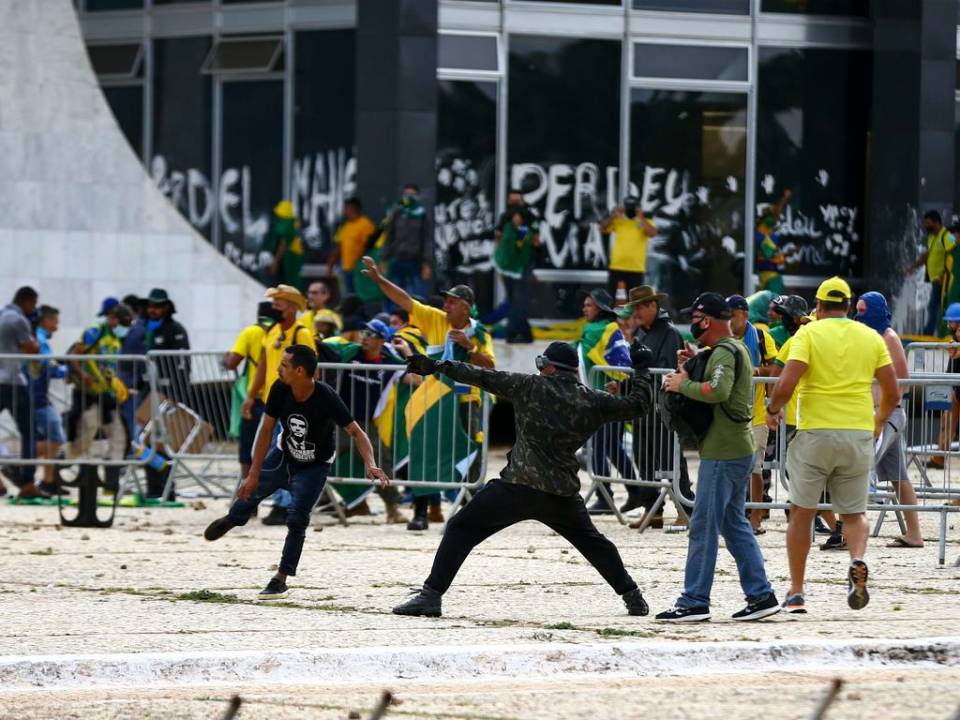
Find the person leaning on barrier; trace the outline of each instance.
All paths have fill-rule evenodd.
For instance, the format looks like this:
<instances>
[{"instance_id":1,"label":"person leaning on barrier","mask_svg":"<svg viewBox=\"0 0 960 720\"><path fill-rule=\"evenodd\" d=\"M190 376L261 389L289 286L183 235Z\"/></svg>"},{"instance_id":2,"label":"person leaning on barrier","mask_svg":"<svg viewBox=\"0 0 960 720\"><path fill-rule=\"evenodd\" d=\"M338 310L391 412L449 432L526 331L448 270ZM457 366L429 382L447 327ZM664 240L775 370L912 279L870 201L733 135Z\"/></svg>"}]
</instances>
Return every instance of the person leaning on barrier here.
<instances>
[{"instance_id":1,"label":"person leaning on barrier","mask_svg":"<svg viewBox=\"0 0 960 720\"><path fill-rule=\"evenodd\" d=\"M622 373L596 373L591 375L591 369L597 365L630 367L629 347L618 326L613 308L613 299L605 289L595 287L583 299L583 312L585 323L580 337L576 344L583 381L591 387L616 392L619 379L623 377ZM592 467L594 475L609 476L611 461L622 479L631 480L635 478L631 459L623 446L625 424L620 422L602 426L592 440ZM620 509L621 514L641 506L636 486L627 485L628 500ZM592 514L609 514L613 511L603 496L598 493L597 499L587 510ZM606 491L611 494L611 484L605 483Z\"/></svg>"},{"instance_id":2,"label":"person leaning on barrier","mask_svg":"<svg viewBox=\"0 0 960 720\"><path fill-rule=\"evenodd\" d=\"M501 372L453 361L437 362L421 354L409 360L410 371L421 375L442 374L456 381L473 385L514 403L517 439L499 479L487 483L465 507L449 520L427 581L415 596L392 610L397 615L441 616L441 599L472 549L493 534L523 520L538 520L568 540L599 572L623 599L630 615L646 615L649 610L638 587L625 568L615 545L595 528L580 494L579 464L575 453L603 424L630 419L647 412L653 400L648 370L653 357L648 348L635 344L631 349L631 360L635 375L626 397L587 388L578 381L578 353L567 343L553 342L536 361L538 375Z\"/></svg>"},{"instance_id":3,"label":"person leaning on barrier","mask_svg":"<svg viewBox=\"0 0 960 720\"><path fill-rule=\"evenodd\" d=\"M292 502L286 516L287 533L277 573L258 596L265 600L281 598L287 593L286 579L296 574L311 513L323 489L335 449L334 427L343 428L352 439L365 464L366 476L384 486L390 484L387 475L378 467L369 438L352 418L348 409L330 386L314 379L317 367L317 356L313 348L305 345L291 345L284 350L278 370L278 381L271 386L260 427L257 433L250 470L226 516L214 520L203 533L206 540L215 541L237 526L244 526L261 501L282 487L292 494ZM273 442L275 426L279 423L280 432L277 441Z\"/></svg>"},{"instance_id":4,"label":"person leaning on barrier","mask_svg":"<svg viewBox=\"0 0 960 720\"><path fill-rule=\"evenodd\" d=\"M18 359L0 360L0 413L6 409L14 419L20 436L20 455L22 459L36 458L36 443L26 379ZM35 354L39 352L39 344L33 333L29 318L36 310L39 295L32 287L22 286L15 292L12 302L0 310L0 354ZM50 496L37 488L34 481L36 469L34 465L26 465L10 472L11 480L20 490L20 497L25 499ZM6 494L6 489L0 481L1 495Z\"/></svg>"},{"instance_id":5,"label":"person leaning on barrier","mask_svg":"<svg viewBox=\"0 0 960 720\"><path fill-rule=\"evenodd\" d=\"M280 312L274 309L272 301L266 300L258 303L256 321L242 330L237 337L229 351L223 356L222 365L227 370L236 370L243 362L244 368L240 376L243 380L242 388L244 400L255 382L257 368L263 353L263 341L268 331L279 320ZM238 431L238 458L241 470L241 477L247 477L251 461L253 445L263 409L263 403L255 400L248 419L241 414ZM231 393L232 406L231 415L235 406L233 397L235 393Z\"/></svg>"},{"instance_id":6,"label":"person leaning on barrier","mask_svg":"<svg viewBox=\"0 0 960 720\"><path fill-rule=\"evenodd\" d=\"M66 439L60 412L52 403L49 396L50 380L64 378L66 374L66 367L52 360L42 360L35 363L27 363L27 367L34 411L37 457L46 459L57 458ZM59 326L59 310L52 306L40 305L36 326L36 337L40 347L39 356L48 356L53 353L49 343ZM61 491L62 487L54 465L46 465L43 469L44 478L38 485L41 491L52 495Z\"/></svg>"},{"instance_id":7,"label":"person leaning on barrier","mask_svg":"<svg viewBox=\"0 0 960 720\"><path fill-rule=\"evenodd\" d=\"M786 465L788 473L791 504L787 537L787 548L791 580L784 608L789 612L805 612L804 578L812 525L820 497L827 489L834 510L840 515L851 561L847 574L849 607L858 611L868 604L868 568L864 560L869 529L866 515L870 471L875 457L874 442L898 403L899 392L890 354L879 333L847 317L852 294L846 281L835 276L823 282L816 292L818 321L801 327L792 339L788 361L768 402L768 423L772 428L779 423L782 409L794 390L798 389L798 431L788 450ZM875 414L871 383L877 379L882 394Z\"/></svg>"},{"instance_id":8,"label":"person leaning on barrier","mask_svg":"<svg viewBox=\"0 0 960 720\"><path fill-rule=\"evenodd\" d=\"M730 309L722 295L708 291L698 296L691 308L691 334L709 354L701 381L690 380L686 366L664 379L664 390L712 406L712 422L699 444L700 463L696 498L690 523L688 552L685 571L684 590L673 608L657 615L655 620L676 623L705 621L710 619L710 599L717 558L719 536L723 537L727 548L736 561L741 586L747 601L746 607L732 616L735 621L758 620L776 613L780 608L766 575L763 558L751 525L745 515L746 492L754 459L754 438L751 428L753 397L751 359L746 347L733 336L730 326Z\"/></svg>"},{"instance_id":9,"label":"person leaning on barrier","mask_svg":"<svg viewBox=\"0 0 960 720\"><path fill-rule=\"evenodd\" d=\"M87 360L71 363L73 389L71 406L67 419L68 452L71 457L84 458L89 455L93 442L100 435L108 441L108 459L119 460L125 456L130 446L130 432L120 412L120 406L127 400L128 390L118 375L116 362L101 360ZM107 311L104 319L86 328L80 340L71 346L68 353L80 355L120 355L122 343L133 321L133 313L129 306L117 304ZM104 471L104 487L115 492L118 488L121 466L105 466ZM81 473L95 474L96 470L92 465L83 465Z\"/></svg>"},{"instance_id":10,"label":"person leaning on barrier","mask_svg":"<svg viewBox=\"0 0 960 720\"><path fill-rule=\"evenodd\" d=\"M958 418L960 418L960 385L956 385L952 388L951 399L951 407L949 411L941 413L938 433L937 448L939 452L949 452L958 428ZM960 343L960 302L949 305L944 314L944 319L949 336L946 342L955 343ZM948 350L950 360L947 369L949 373L960 373L960 350L953 348ZM945 470L945 455L935 455L927 458L926 467L932 469ZM960 500L953 500L950 504L960 504Z\"/></svg>"},{"instance_id":11,"label":"person leaning on barrier","mask_svg":"<svg viewBox=\"0 0 960 720\"><path fill-rule=\"evenodd\" d=\"M904 505L918 505L917 496L909 477L902 441L907 419L901 403L905 388L898 385L898 403L883 426L882 437L876 448L875 469L877 480L890 483L893 487L898 502ZM907 359L900 337L890 325L891 315L885 296L878 292L866 292L857 300L855 320L868 326L880 334L891 356L893 368L899 380L907 379L909 375ZM919 548L924 546L918 511L904 511L903 516L907 531L905 535L896 537L886 546L894 548ZM872 390L875 406L880 398L879 387L874 386Z\"/></svg>"},{"instance_id":12,"label":"person leaning on barrier","mask_svg":"<svg viewBox=\"0 0 960 720\"><path fill-rule=\"evenodd\" d=\"M657 292L652 286L643 285L629 290L628 301L617 313L621 318L631 313L637 328L635 337L643 344L651 349L654 357L652 368L673 369L677 367L677 354L684 346L683 338L672 322L662 303L669 296ZM662 480L656 475L673 472L674 453L673 438L655 411L655 407L652 403L646 415L635 422L633 434L633 450L642 481ZM660 489L652 487L638 487L635 496L648 514L659 497ZM686 461L681 452L680 457L680 490L685 497L693 498ZM644 516L629 524L634 530L643 527L662 528L663 524L662 507L650 521ZM682 509L677 507L677 524L683 524L686 516Z\"/></svg>"},{"instance_id":13,"label":"person leaning on barrier","mask_svg":"<svg viewBox=\"0 0 960 720\"><path fill-rule=\"evenodd\" d=\"M740 295L731 295L726 300L731 312L730 324L733 335L744 343L750 354L756 377L771 377L777 350L776 345L770 333L754 326L749 320L750 309L747 299ZM767 385L757 383L753 389L754 403L752 429L755 445L754 459L748 496L752 502L761 502L763 498L763 468L769 432L766 423L765 403L767 394ZM750 520L755 534L766 532L761 528L763 510L753 508L750 512Z\"/></svg>"}]
</instances>

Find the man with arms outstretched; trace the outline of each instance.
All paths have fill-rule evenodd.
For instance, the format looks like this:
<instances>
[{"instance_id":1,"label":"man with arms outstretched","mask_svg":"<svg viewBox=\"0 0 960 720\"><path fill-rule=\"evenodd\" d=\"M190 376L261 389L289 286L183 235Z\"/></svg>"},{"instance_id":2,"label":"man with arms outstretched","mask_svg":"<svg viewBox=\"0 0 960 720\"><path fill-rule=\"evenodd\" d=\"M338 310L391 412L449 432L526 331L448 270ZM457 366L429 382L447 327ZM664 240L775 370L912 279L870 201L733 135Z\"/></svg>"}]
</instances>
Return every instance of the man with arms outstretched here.
<instances>
[{"instance_id":1,"label":"man with arms outstretched","mask_svg":"<svg viewBox=\"0 0 960 720\"><path fill-rule=\"evenodd\" d=\"M493 534L523 520L538 520L571 542L622 597L630 615L648 615L648 608L637 586L625 568L616 547L594 527L580 493L579 466L575 452L605 423L630 420L646 413L652 401L652 388L648 371L653 355L646 347L635 345L630 352L635 373L629 394L619 397L583 386L578 379L578 355L570 344L554 341L536 361L539 375L500 372L453 361L436 361L419 354L409 360L410 371L423 375L440 373L457 382L473 385L514 403L517 439L500 478L490 482L461 510L449 520L429 576L418 594L392 610L395 614L438 617L441 613L441 598L472 549Z\"/></svg>"}]
</instances>

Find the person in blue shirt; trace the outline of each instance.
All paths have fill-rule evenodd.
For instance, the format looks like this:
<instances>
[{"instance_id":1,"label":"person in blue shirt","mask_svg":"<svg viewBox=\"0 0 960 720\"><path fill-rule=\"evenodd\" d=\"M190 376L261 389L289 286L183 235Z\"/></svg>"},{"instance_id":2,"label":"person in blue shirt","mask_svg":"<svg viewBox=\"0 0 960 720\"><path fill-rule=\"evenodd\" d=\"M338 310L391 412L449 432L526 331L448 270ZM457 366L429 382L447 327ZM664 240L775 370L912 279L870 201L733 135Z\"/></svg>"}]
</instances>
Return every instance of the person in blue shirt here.
<instances>
[{"instance_id":1,"label":"person in blue shirt","mask_svg":"<svg viewBox=\"0 0 960 720\"><path fill-rule=\"evenodd\" d=\"M51 402L49 396L50 379L66 377L66 368L51 360L29 362L26 367L33 402L37 457L42 458L54 458L59 455L60 449L66 440L60 411ZM39 345L39 356L52 356L50 341L59 326L59 309L43 304L39 309L35 334ZM55 466L48 465L43 468L43 479L39 485L41 490L50 494L62 491L60 484L55 477Z\"/></svg>"}]
</instances>

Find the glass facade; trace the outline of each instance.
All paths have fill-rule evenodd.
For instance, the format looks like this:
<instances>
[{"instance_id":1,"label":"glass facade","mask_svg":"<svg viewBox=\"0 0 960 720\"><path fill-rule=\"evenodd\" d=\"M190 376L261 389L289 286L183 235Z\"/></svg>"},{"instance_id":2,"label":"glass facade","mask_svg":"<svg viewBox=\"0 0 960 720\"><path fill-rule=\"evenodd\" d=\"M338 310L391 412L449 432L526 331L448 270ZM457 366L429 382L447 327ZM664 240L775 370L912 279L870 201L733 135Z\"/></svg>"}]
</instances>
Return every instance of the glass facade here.
<instances>
[{"instance_id":1,"label":"glass facade","mask_svg":"<svg viewBox=\"0 0 960 720\"><path fill-rule=\"evenodd\" d=\"M858 34L866 4L855 0L760 0L758 11L799 16L775 27L802 26L805 37L787 47L760 22L751 41L750 0L603 0L596 2L523 2L524 32L512 31L513 16L496 2L448 3L446 16L459 18L455 26L438 28L434 267L438 285L470 282L484 311L501 299L491 264L494 223L509 187L520 189L543 223L531 315L542 319L579 316L578 290L606 285L612 238L601 233L604 219L630 194L659 228L648 249L647 280L670 294L678 307L708 287L721 292L748 291L756 281L754 216L788 189L793 193L777 228L786 250L787 287L806 287L831 274L863 275L872 74L871 51ZM154 181L191 223L236 263L261 279L265 277L263 245L274 204L289 198L301 222L307 264L322 267L346 198L357 193L356 102L365 85L358 75L356 29L316 19L329 8L318 2L305 26L270 3L247 10L240 0L229 10L248 34L212 36L201 20L218 12L201 2L177 11L178 24L197 16L197 32L151 38L138 23L115 43L143 44L145 59L133 78L102 75L108 101L136 152L144 152ZM640 35L645 25L623 5L636 11L676 12L685 29L677 37ZM469 7L471 13L500 14L503 30L470 29L457 13ZM254 39L262 45L239 47L240 65L213 50ZM133 0L86 0L88 10L141 4ZM805 15L834 15L823 37ZM551 30L531 35L529 20L539 12ZM263 51L255 63L246 63L249 47ZM703 13L724 14L723 22L709 22ZM90 11L83 22L96 23L105 17ZM750 92L756 92L756 113L748 113ZM597 12L596 4L624 10ZM257 18L273 17L258 30Z\"/></svg>"},{"instance_id":2,"label":"glass facade","mask_svg":"<svg viewBox=\"0 0 960 720\"><path fill-rule=\"evenodd\" d=\"M631 94L630 161L630 194L639 199L640 209L654 220L659 230L648 251L647 281L669 294L675 307L687 307L701 289L708 288L728 295L742 289L747 128L747 99L745 94L636 89Z\"/></svg>"},{"instance_id":3,"label":"glass facade","mask_svg":"<svg viewBox=\"0 0 960 720\"><path fill-rule=\"evenodd\" d=\"M523 191L527 202L540 212L542 248L536 266L541 269L574 271L607 269L608 252L600 230L602 217L618 203L619 164L621 43L613 40L584 40L568 38L510 35L508 81L509 91L507 133L509 186ZM577 293L584 283L575 281L578 273L570 273L571 282L537 283L534 302L545 317L566 317L579 315Z\"/></svg>"},{"instance_id":4,"label":"glass facade","mask_svg":"<svg viewBox=\"0 0 960 720\"><path fill-rule=\"evenodd\" d=\"M788 188L793 194L780 220L778 232L784 250L787 275L829 276L833 274L859 276L863 267L863 244L866 197L867 151L872 82L871 58L868 52L816 49L760 48L757 133L757 213L765 205L777 201Z\"/></svg>"}]
</instances>

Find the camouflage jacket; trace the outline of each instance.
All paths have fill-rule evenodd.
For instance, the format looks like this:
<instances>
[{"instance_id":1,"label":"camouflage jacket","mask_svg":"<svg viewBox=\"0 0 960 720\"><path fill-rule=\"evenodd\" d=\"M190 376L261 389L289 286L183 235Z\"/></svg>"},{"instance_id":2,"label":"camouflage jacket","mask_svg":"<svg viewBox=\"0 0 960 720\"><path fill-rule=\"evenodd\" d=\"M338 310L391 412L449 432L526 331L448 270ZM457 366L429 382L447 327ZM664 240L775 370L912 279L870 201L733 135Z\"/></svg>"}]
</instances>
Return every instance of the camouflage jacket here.
<instances>
[{"instance_id":1,"label":"camouflage jacket","mask_svg":"<svg viewBox=\"0 0 960 720\"><path fill-rule=\"evenodd\" d=\"M502 481L525 485L555 495L572 496L580 492L579 464L576 458L576 451L605 423L631 419L646 414L652 403L652 385L649 379L630 383L629 395L617 396L602 391L592 390L580 383L576 375L564 372L548 376L504 372L481 368L463 363L446 361L437 364L437 371L456 381L476 386L513 404L515 415L516 443L508 454L508 464L501 474Z\"/></svg>"}]
</instances>

